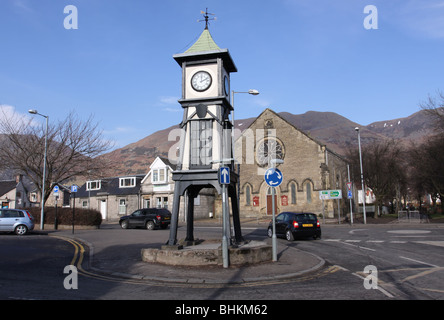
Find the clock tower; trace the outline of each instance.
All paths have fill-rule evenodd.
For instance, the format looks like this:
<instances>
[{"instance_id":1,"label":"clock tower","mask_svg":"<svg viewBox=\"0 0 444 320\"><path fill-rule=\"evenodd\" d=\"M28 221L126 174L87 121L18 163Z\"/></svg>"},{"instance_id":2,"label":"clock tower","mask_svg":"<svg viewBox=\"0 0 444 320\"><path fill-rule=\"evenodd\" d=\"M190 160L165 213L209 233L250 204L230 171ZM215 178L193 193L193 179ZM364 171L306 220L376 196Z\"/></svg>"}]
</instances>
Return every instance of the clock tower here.
<instances>
[{"instance_id":1,"label":"clock tower","mask_svg":"<svg viewBox=\"0 0 444 320\"><path fill-rule=\"evenodd\" d=\"M180 151L177 164L177 169L173 173L173 179L175 186L170 233L168 245L174 247L177 243L177 231L180 197L186 194L188 198L188 204L186 210L187 232L186 241L194 241L193 229L194 213L194 199L199 193L201 189L212 187L221 195L222 188L219 182L218 174L220 166L229 167L230 179L227 189L231 202L236 241L242 241L236 186L239 177L235 170L233 150L232 124L232 116L233 108L230 102L230 74L238 71L227 48L222 50L214 41L208 29L208 15L205 15L206 27L198 39L188 50L173 57L182 69L182 96L179 102L183 109L183 118L181 124L182 132L180 142Z\"/></svg>"}]
</instances>

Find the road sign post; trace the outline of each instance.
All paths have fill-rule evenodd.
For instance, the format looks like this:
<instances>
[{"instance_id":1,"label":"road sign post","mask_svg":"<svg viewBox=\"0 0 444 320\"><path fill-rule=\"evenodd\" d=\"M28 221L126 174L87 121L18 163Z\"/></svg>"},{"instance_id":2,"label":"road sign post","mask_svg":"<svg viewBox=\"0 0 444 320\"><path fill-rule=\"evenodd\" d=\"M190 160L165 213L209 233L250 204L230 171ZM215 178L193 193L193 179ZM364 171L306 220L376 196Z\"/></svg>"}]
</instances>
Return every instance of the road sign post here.
<instances>
[{"instance_id":1,"label":"road sign post","mask_svg":"<svg viewBox=\"0 0 444 320\"><path fill-rule=\"evenodd\" d=\"M72 185L71 188L71 193L73 197L73 202L72 219L72 234L74 234L74 228L75 210L75 197L76 193L78 190L78 186L76 185Z\"/></svg>"},{"instance_id":2,"label":"road sign post","mask_svg":"<svg viewBox=\"0 0 444 320\"><path fill-rule=\"evenodd\" d=\"M281 171L273 166L273 167L268 169L265 173L265 181L272 189L272 226L273 230L272 241L272 260L277 261L276 227L275 222L275 195L275 188L281 184L283 179L283 175Z\"/></svg>"},{"instance_id":3,"label":"road sign post","mask_svg":"<svg viewBox=\"0 0 444 320\"><path fill-rule=\"evenodd\" d=\"M230 228L227 224L229 223L229 216L227 205L228 205L227 200L227 187L230 183L230 171L229 167L220 167L218 173L219 183L222 187L222 205L223 227L222 247L223 263L223 267L227 269L229 265L228 242L228 238L227 234L230 230Z\"/></svg>"}]
</instances>

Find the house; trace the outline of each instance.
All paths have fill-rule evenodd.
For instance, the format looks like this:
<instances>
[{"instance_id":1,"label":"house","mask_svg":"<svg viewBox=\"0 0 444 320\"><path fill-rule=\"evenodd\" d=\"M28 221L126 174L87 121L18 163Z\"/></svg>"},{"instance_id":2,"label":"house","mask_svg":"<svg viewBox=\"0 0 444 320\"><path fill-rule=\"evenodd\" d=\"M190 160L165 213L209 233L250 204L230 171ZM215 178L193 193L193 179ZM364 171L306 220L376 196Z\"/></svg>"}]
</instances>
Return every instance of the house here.
<instances>
[{"instance_id":1,"label":"house","mask_svg":"<svg viewBox=\"0 0 444 320\"><path fill-rule=\"evenodd\" d=\"M1 208L14 208L12 209L26 208L31 206L31 203L28 198L28 192L26 187L23 181L23 175L17 175L15 180L0 181L0 200Z\"/></svg>"},{"instance_id":2,"label":"house","mask_svg":"<svg viewBox=\"0 0 444 320\"><path fill-rule=\"evenodd\" d=\"M76 207L92 209L100 211L104 220L118 220L122 215L127 215L140 208L141 202L141 182L145 175L133 175L129 176L107 178L88 181L80 187L75 195L75 201Z\"/></svg>"},{"instance_id":3,"label":"house","mask_svg":"<svg viewBox=\"0 0 444 320\"><path fill-rule=\"evenodd\" d=\"M175 183L172 179L172 172L176 169L176 165L172 163L169 159L162 157L157 157L150 166L150 170L141 182L142 206L144 208L166 208L172 210ZM195 218L207 218L211 212L214 212L214 204L215 194L213 189L208 188L201 190L200 194L195 198L194 203L195 207L194 214ZM185 198L180 205L179 216L183 221L184 217L184 202L189 200Z\"/></svg>"}]
</instances>

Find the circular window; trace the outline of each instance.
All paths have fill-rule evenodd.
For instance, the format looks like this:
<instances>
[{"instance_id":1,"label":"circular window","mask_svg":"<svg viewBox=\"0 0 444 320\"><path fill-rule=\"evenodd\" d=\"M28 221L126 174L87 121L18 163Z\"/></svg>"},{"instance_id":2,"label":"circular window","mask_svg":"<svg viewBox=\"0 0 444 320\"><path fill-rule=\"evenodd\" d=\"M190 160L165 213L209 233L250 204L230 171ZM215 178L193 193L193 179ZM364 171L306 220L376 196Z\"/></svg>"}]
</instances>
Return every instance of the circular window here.
<instances>
[{"instance_id":1,"label":"circular window","mask_svg":"<svg viewBox=\"0 0 444 320\"><path fill-rule=\"evenodd\" d=\"M256 157L257 163L261 166L269 166L272 159L278 159L283 160L285 155L283 144L278 140L274 138L265 138L257 145L256 152Z\"/></svg>"}]
</instances>

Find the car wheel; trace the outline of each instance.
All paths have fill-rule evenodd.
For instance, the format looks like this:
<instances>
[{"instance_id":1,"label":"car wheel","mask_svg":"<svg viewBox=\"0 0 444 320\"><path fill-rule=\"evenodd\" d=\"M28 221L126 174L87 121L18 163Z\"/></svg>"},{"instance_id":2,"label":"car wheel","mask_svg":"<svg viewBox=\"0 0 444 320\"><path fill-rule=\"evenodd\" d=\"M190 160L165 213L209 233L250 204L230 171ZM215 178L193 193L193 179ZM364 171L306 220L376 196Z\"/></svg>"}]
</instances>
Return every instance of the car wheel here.
<instances>
[{"instance_id":1,"label":"car wheel","mask_svg":"<svg viewBox=\"0 0 444 320\"><path fill-rule=\"evenodd\" d=\"M121 225L121 228L124 229L128 229L129 225L129 222L127 220L123 220L120 225Z\"/></svg>"},{"instance_id":2,"label":"car wheel","mask_svg":"<svg viewBox=\"0 0 444 320\"><path fill-rule=\"evenodd\" d=\"M313 237L314 240L317 240L321 239L321 235L316 235L316 233Z\"/></svg>"},{"instance_id":3,"label":"car wheel","mask_svg":"<svg viewBox=\"0 0 444 320\"><path fill-rule=\"evenodd\" d=\"M271 227L269 227L267 231L267 234L269 238L272 238L273 232Z\"/></svg>"},{"instance_id":4,"label":"car wheel","mask_svg":"<svg viewBox=\"0 0 444 320\"><path fill-rule=\"evenodd\" d=\"M293 241L294 239L293 232L292 234L291 230L287 230L286 233L286 239L289 241Z\"/></svg>"},{"instance_id":5,"label":"car wheel","mask_svg":"<svg viewBox=\"0 0 444 320\"><path fill-rule=\"evenodd\" d=\"M17 235L24 235L28 232L28 228L24 225L20 225L16 227L14 231Z\"/></svg>"},{"instance_id":6,"label":"car wheel","mask_svg":"<svg viewBox=\"0 0 444 320\"><path fill-rule=\"evenodd\" d=\"M154 222L152 221L147 221L146 224L146 229L149 230L154 230L155 226Z\"/></svg>"}]
</instances>

